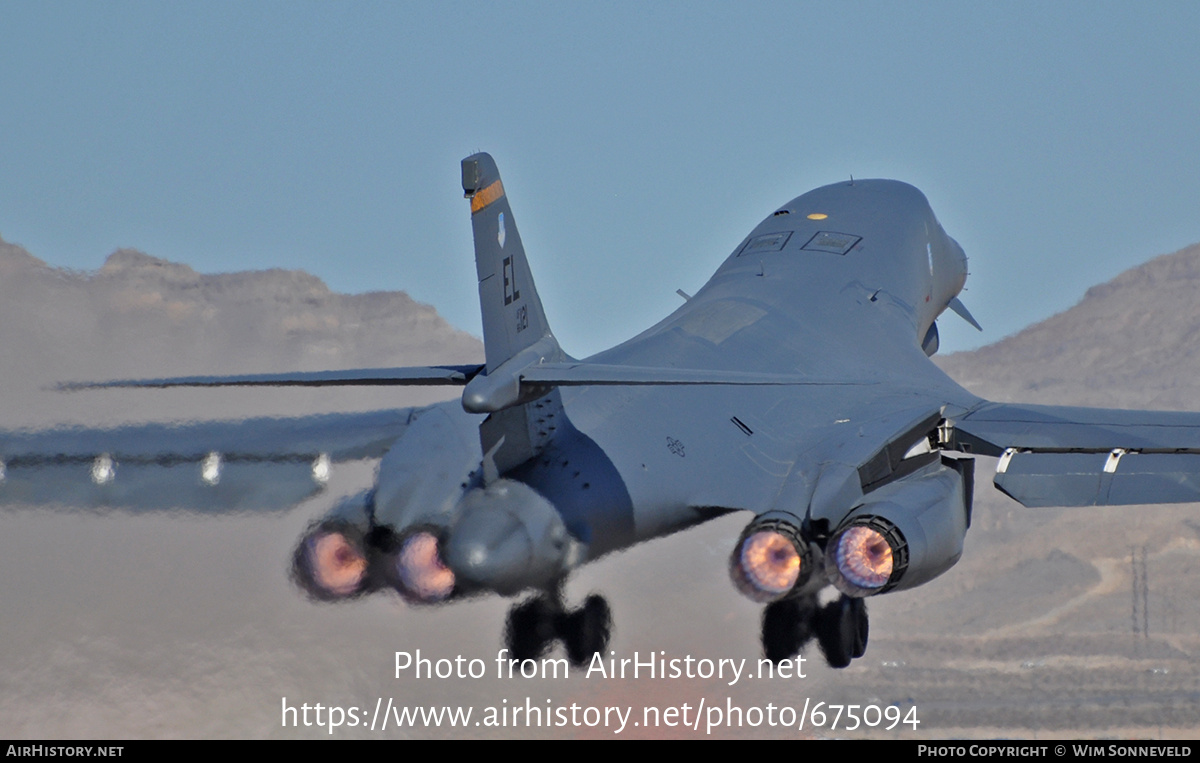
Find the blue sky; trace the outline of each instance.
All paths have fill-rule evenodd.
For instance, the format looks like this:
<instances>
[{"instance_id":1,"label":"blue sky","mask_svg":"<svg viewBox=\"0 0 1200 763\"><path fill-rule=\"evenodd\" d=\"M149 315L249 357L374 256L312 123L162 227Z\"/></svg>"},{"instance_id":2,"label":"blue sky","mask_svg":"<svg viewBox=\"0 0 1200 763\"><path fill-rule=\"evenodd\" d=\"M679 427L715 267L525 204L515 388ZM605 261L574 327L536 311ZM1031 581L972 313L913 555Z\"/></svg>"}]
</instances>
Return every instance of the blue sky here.
<instances>
[{"instance_id":1,"label":"blue sky","mask_svg":"<svg viewBox=\"0 0 1200 763\"><path fill-rule=\"evenodd\" d=\"M965 301L986 329L982 336L950 314L942 319L943 349L964 349L995 340L1077 302L1087 288L1141 262L1200 240L1200 3L656 3L6 2L0 36L0 234L54 265L93 270L117 247L133 247L210 272L278 267L307 269L340 291L403 289L473 334L479 331L467 203L460 196L458 160L487 149L499 164L551 323L567 351L584 356L629 337L679 305L676 287L692 293L760 218L804 190L850 177L894 177L919 186L972 260Z\"/></svg>"}]
</instances>

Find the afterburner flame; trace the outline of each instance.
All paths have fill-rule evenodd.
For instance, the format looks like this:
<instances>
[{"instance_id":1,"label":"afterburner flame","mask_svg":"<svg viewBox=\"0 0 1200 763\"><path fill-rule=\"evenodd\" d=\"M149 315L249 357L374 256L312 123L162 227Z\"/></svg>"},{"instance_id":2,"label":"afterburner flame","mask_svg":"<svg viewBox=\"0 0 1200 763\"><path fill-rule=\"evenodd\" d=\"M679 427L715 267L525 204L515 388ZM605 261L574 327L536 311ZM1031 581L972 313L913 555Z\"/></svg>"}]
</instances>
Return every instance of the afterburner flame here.
<instances>
[{"instance_id":1,"label":"afterburner flame","mask_svg":"<svg viewBox=\"0 0 1200 763\"><path fill-rule=\"evenodd\" d=\"M836 555L836 563L838 570L847 581L858 588L869 590L882 588L890 579L893 569L893 558L892 549L882 534L872 528L860 525L852 527L843 532L838 541Z\"/></svg>"},{"instance_id":2,"label":"afterburner flame","mask_svg":"<svg viewBox=\"0 0 1200 763\"><path fill-rule=\"evenodd\" d=\"M331 596L350 596L358 591L366 576L368 564L363 550L339 531L318 532L307 540L307 551L313 582Z\"/></svg>"},{"instance_id":3,"label":"afterburner flame","mask_svg":"<svg viewBox=\"0 0 1200 763\"><path fill-rule=\"evenodd\" d=\"M792 590L800 575L801 559L791 539L779 532L764 530L752 534L743 541L740 554L740 565L747 582L760 591L771 596L781 596Z\"/></svg>"},{"instance_id":4,"label":"afterburner flame","mask_svg":"<svg viewBox=\"0 0 1200 763\"><path fill-rule=\"evenodd\" d=\"M436 536L429 532L418 532L405 539L397 558L396 567L400 582L406 592L420 601L431 603L444 600L454 591L455 575L441 560Z\"/></svg>"}]
</instances>

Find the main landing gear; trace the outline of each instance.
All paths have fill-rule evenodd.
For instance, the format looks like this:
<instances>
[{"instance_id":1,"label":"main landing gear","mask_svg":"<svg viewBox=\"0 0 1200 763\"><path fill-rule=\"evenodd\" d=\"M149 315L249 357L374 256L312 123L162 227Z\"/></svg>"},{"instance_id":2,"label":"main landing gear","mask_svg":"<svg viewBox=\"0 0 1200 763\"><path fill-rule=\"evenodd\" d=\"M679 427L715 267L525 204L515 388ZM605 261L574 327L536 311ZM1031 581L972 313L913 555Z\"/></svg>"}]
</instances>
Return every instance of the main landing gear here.
<instances>
[{"instance_id":1,"label":"main landing gear","mask_svg":"<svg viewBox=\"0 0 1200 763\"><path fill-rule=\"evenodd\" d=\"M514 606L509 612L505 632L505 641L512 658L517 660L534 659L544 654L556 640L561 640L565 647L571 665L580 666L588 663L596 652L602 652L606 649L612 630L611 611L605 599L595 594L588 596L580 608L570 611L564 607L560 592L539 593Z\"/></svg>"},{"instance_id":2,"label":"main landing gear","mask_svg":"<svg viewBox=\"0 0 1200 763\"><path fill-rule=\"evenodd\" d=\"M774 663L796 656L808 641L815 636L829 666L842 669L865 653L869 631L866 607L864 599L842 596L822 607L813 595L785 599L771 603L764 609L762 623L762 639L764 655Z\"/></svg>"}]
</instances>

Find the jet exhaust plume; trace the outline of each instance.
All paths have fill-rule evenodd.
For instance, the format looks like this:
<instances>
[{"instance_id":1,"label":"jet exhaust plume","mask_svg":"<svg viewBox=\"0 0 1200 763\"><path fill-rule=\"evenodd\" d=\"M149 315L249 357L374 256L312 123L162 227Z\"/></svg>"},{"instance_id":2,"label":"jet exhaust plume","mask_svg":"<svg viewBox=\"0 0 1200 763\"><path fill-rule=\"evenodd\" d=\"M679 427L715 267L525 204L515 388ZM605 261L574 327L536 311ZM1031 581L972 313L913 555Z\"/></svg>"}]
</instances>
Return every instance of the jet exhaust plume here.
<instances>
[{"instance_id":1,"label":"jet exhaust plume","mask_svg":"<svg viewBox=\"0 0 1200 763\"><path fill-rule=\"evenodd\" d=\"M411 535L404 540L396 557L395 569L402 594L411 600L421 603L435 603L447 599L453 592L455 584L455 574L443 562L440 555L438 539L432 532L420 531Z\"/></svg>"},{"instance_id":2,"label":"jet exhaust plume","mask_svg":"<svg viewBox=\"0 0 1200 763\"><path fill-rule=\"evenodd\" d=\"M319 528L307 536L298 548L295 563L295 573L302 586L314 597L330 600L349 597L362 592L367 578L368 562L363 544L360 539L340 530L325 528Z\"/></svg>"},{"instance_id":3,"label":"jet exhaust plume","mask_svg":"<svg viewBox=\"0 0 1200 763\"><path fill-rule=\"evenodd\" d=\"M740 592L755 601L766 602L783 598L808 576L811 571L806 552L807 544L800 537L798 530L790 525L779 521L770 521L765 523L752 523L743 533L730 562L731 578Z\"/></svg>"}]
</instances>

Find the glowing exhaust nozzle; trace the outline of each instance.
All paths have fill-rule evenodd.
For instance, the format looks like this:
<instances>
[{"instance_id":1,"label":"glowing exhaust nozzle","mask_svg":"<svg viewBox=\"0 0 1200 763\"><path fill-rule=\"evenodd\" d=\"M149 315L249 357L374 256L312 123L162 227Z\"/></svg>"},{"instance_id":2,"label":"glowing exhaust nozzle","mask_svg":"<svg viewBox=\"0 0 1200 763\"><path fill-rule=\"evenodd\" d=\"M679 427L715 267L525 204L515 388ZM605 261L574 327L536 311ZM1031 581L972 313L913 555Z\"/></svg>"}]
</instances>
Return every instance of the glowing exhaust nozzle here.
<instances>
[{"instance_id":1,"label":"glowing exhaust nozzle","mask_svg":"<svg viewBox=\"0 0 1200 763\"><path fill-rule=\"evenodd\" d=\"M453 592L455 584L455 574L441 561L438 538L432 532L422 531L408 536L402 543L395 562L395 569L402 593L411 599L423 603L435 603L447 599Z\"/></svg>"},{"instance_id":2,"label":"glowing exhaust nozzle","mask_svg":"<svg viewBox=\"0 0 1200 763\"><path fill-rule=\"evenodd\" d=\"M789 539L779 533L771 531L760 531L747 538L742 544L740 560L740 566L756 589L773 596L781 595L792 589L798 579L801 565L800 556Z\"/></svg>"},{"instance_id":3,"label":"glowing exhaust nozzle","mask_svg":"<svg viewBox=\"0 0 1200 763\"><path fill-rule=\"evenodd\" d=\"M877 518L872 518L866 521L859 521L838 533L827 546L827 572L833 585L848 596L861 597L883 592L895 584L905 569L906 544L897 529ZM897 553L901 563L897 564Z\"/></svg>"},{"instance_id":4,"label":"glowing exhaust nozzle","mask_svg":"<svg viewBox=\"0 0 1200 763\"><path fill-rule=\"evenodd\" d=\"M327 529L318 529L305 538L298 550L296 562L297 573L311 594L323 599L336 599L352 596L362 591L367 577L368 563L363 545L339 530Z\"/></svg>"},{"instance_id":5,"label":"glowing exhaust nozzle","mask_svg":"<svg viewBox=\"0 0 1200 763\"><path fill-rule=\"evenodd\" d=\"M858 526L851 528L841 535L836 550L836 561L838 569L849 582L857 586L868 589L881 588L891 576L893 566L891 549L882 535L877 531L864 526Z\"/></svg>"},{"instance_id":6,"label":"glowing exhaust nozzle","mask_svg":"<svg viewBox=\"0 0 1200 763\"><path fill-rule=\"evenodd\" d=\"M754 521L743 533L730 562L731 578L740 592L755 601L768 602L783 598L807 578L812 569L807 552L808 544L801 539L798 529L788 523L777 520Z\"/></svg>"}]
</instances>

